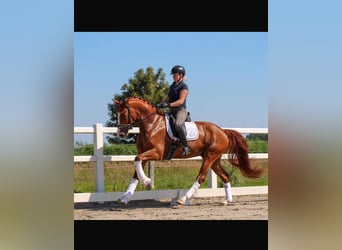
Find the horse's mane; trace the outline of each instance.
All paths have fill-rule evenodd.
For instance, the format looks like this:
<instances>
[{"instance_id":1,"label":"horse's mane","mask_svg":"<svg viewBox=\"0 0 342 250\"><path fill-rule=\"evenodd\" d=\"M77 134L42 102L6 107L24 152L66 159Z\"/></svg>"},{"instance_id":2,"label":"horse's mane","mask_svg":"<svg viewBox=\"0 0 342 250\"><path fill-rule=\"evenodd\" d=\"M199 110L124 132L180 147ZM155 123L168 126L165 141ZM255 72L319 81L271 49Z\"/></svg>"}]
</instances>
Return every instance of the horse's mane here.
<instances>
[{"instance_id":1,"label":"horse's mane","mask_svg":"<svg viewBox=\"0 0 342 250\"><path fill-rule=\"evenodd\" d=\"M126 98L125 102L128 102L132 100L133 101L143 102L155 109L156 109L158 114L163 115L165 115L165 112L156 107L157 106L153 104L147 100L141 97L135 96L131 96Z\"/></svg>"}]
</instances>

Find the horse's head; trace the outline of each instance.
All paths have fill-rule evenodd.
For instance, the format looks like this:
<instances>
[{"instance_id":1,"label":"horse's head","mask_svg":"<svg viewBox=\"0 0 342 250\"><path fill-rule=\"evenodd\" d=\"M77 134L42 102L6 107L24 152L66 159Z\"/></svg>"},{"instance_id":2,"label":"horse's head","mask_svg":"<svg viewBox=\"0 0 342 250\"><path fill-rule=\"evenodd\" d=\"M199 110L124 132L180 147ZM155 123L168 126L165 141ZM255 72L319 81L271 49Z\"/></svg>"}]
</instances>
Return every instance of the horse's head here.
<instances>
[{"instance_id":1,"label":"horse's head","mask_svg":"<svg viewBox=\"0 0 342 250\"><path fill-rule=\"evenodd\" d=\"M128 133L128 130L132 128L133 124L131 110L129 104L126 103L126 101L122 101L114 100L113 98L113 101L117 107L117 118L118 122L117 129L117 136L121 138L127 137Z\"/></svg>"},{"instance_id":2,"label":"horse's head","mask_svg":"<svg viewBox=\"0 0 342 250\"><path fill-rule=\"evenodd\" d=\"M117 135L120 137L126 137L128 134L128 130L132 128L135 123L139 122L142 124L144 123L145 119L158 112L157 111L156 107L146 100L140 97L128 97L123 101L113 100L113 101L117 107L117 112L118 126Z\"/></svg>"}]
</instances>

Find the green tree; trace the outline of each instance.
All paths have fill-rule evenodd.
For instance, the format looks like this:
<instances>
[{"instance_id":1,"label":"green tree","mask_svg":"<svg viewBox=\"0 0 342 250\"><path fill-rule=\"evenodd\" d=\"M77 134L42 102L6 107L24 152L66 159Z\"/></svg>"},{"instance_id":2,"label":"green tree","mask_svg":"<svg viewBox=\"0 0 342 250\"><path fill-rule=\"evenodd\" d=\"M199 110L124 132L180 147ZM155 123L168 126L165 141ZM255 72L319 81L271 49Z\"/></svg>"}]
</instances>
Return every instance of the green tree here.
<instances>
[{"instance_id":1,"label":"green tree","mask_svg":"<svg viewBox=\"0 0 342 250\"><path fill-rule=\"evenodd\" d=\"M122 93L120 94L116 93L112 99L119 100L123 100L129 97L135 96L136 97L141 97L153 104L157 104L164 100L167 94L170 85L165 79L165 74L162 68L159 68L155 74L153 67L147 67L146 70L140 69L134 73L134 77L129 79L128 83L124 83L121 88ZM113 127L117 126L116 107L113 102L107 104L108 110L108 114L110 118L106 123L106 127ZM106 136L107 141L110 143L118 143L121 141L113 134ZM136 135L134 133L128 137L133 138L135 142Z\"/></svg>"},{"instance_id":2,"label":"green tree","mask_svg":"<svg viewBox=\"0 0 342 250\"><path fill-rule=\"evenodd\" d=\"M268 134L248 134L246 137L247 140L255 140L268 141Z\"/></svg>"}]
</instances>

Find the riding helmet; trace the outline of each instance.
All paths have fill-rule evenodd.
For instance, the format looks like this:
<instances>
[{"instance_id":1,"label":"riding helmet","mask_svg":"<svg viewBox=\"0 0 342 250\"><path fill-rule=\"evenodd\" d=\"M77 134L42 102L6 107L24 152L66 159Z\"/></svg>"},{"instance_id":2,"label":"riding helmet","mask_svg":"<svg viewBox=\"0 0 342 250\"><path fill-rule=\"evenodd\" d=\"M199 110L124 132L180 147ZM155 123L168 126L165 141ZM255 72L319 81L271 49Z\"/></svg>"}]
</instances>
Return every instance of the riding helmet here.
<instances>
[{"instance_id":1,"label":"riding helmet","mask_svg":"<svg viewBox=\"0 0 342 250\"><path fill-rule=\"evenodd\" d=\"M171 74L180 73L182 73L184 77L185 73L185 68L183 66L177 65L175 66L171 69Z\"/></svg>"}]
</instances>

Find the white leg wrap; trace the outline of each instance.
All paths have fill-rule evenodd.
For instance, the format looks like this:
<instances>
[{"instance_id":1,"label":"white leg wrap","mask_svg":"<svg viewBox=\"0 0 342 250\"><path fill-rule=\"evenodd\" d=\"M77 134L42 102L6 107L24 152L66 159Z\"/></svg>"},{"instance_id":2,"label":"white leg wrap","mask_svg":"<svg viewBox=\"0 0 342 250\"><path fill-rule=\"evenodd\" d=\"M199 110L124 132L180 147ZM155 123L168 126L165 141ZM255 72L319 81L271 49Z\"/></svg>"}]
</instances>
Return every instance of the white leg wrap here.
<instances>
[{"instance_id":1,"label":"white leg wrap","mask_svg":"<svg viewBox=\"0 0 342 250\"><path fill-rule=\"evenodd\" d=\"M226 183L225 182L224 187L226 197L226 199L228 202L232 202L232 194L230 182Z\"/></svg>"},{"instance_id":2,"label":"white leg wrap","mask_svg":"<svg viewBox=\"0 0 342 250\"><path fill-rule=\"evenodd\" d=\"M197 191L200 186L200 184L198 182L197 180L187 192L185 195L186 198L189 199L193 196L193 194Z\"/></svg>"},{"instance_id":3,"label":"white leg wrap","mask_svg":"<svg viewBox=\"0 0 342 250\"><path fill-rule=\"evenodd\" d=\"M119 202L125 204L127 204L133 195L135 190L138 183L138 180L133 178L133 180L132 178L125 193L119 198Z\"/></svg>"},{"instance_id":4,"label":"white leg wrap","mask_svg":"<svg viewBox=\"0 0 342 250\"><path fill-rule=\"evenodd\" d=\"M134 165L139 179L143 184L145 186L149 185L151 183L151 179L146 176L142 168L142 161L134 161Z\"/></svg>"},{"instance_id":5,"label":"white leg wrap","mask_svg":"<svg viewBox=\"0 0 342 250\"><path fill-rule=\"evenodd\" d=\"M132 179L130 182L128 187L126 191L123 196L124 196L129 200L133 195L135 191L136 187L138 183L138 180L136 179Z\"/></svg>"}]
</instances>

